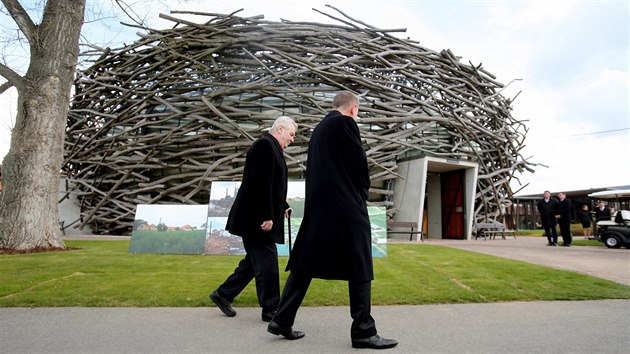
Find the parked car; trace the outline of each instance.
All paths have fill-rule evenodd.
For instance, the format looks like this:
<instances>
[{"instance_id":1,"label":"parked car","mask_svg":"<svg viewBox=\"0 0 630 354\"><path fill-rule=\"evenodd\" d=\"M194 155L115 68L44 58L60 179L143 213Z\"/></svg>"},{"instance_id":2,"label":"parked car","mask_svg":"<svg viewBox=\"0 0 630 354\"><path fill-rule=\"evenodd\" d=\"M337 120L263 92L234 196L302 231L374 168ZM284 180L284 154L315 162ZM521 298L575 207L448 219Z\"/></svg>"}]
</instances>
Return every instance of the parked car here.
<instances>
[{"instance_id":1,"label":"parked car","mask_svg":"<svg viewBox=\"0 0 630 354\"><path fill-rule=\"evenodd\" d=\"M598 227L602 226L604 229L599 240L605 244L608 248L618 248L622 246L630 249L630 211L625 210L621 210L615 212L611 221L602 221L598 222Z\"/></svg>"}]
</instances>

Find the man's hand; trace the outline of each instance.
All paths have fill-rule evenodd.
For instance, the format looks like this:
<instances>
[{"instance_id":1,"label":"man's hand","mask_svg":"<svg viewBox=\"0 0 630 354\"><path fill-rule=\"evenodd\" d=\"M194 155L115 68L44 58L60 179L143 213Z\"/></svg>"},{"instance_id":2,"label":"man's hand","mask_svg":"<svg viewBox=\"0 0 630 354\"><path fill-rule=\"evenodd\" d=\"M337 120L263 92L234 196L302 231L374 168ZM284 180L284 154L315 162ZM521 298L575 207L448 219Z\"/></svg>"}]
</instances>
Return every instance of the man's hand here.
<instances>
[{"instance_id":1,"label":"man's hand","mask_svg":"<svg viewBox=\"0 0 630 354\"><path fill-rule=\"evenodd\" d=\"M291 208L289 208L285 210L285 216L286 218L290 217L293 211L293 209Z\"/></svg>"},{"instance_id":2,"label":"man's hand","mask_svg":"<svg viewBox=\"0 0 630 354\"><path fill-rule=\"evenodd\" d=\"M271 220L267 220L262 223L261 227L263 231L270 231L272 229L273 225L273 221Z\"/></svg>"}]
</instances>

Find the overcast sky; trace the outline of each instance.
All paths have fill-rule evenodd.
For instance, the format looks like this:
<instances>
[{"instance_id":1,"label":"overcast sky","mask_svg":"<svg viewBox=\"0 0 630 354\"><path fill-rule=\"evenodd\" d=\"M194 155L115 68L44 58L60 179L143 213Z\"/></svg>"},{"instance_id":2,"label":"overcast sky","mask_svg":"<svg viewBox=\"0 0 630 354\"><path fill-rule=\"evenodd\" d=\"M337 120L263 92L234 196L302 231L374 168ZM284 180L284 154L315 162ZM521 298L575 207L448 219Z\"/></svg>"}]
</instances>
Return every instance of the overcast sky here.
<instances>
[{"instance_id":1,"label":"overcast sky","mask_svg":"<svg viewBox=\"0 0 630 354\"><path fill-rule=\"evenodd\" d=\"M536 167L536 172L517 176L522 184L514 180L511 187L517 192L524 185L529 185L516 194L536 194L548 189L554 192L624 185L630 185L630 116L628 111L629 91L628 74L629 10L627 1L368 1L189 1L179 0L143 1L129 0L137 14L148 14L149 25L154 28L172 27L172 23L156 18L166 8L218 13L229 13L243 8L241 16L264 15L266 20L278 21L282 19L331 23L331 19L316 12L312 8L340 16L324 5L330 3L352 17L378 28L407 28L406 33L395 34L417 40L423 46L436 51L449 48L466 63L480 64L504 84L511 83L502 94L510 99L520 93L513 104L512 115L529 126L523 157L548 167ZM84 35L93 41L102 43L108 41L112 47L132 41L136 30L119 31L114 24L105 29L105 21L84 24ZM11 127L15 119L15 90L10 90L0 96L0 159L8 152ZM88 0L88 6L108 8L111 0ZM9 57L4 49L5 58L11 58L11 64L17 65L19 58ZM196 16L195 21L202 22L207 18ZM88 19L98 17L88 13Z\"/></svg>"}]
</instances>

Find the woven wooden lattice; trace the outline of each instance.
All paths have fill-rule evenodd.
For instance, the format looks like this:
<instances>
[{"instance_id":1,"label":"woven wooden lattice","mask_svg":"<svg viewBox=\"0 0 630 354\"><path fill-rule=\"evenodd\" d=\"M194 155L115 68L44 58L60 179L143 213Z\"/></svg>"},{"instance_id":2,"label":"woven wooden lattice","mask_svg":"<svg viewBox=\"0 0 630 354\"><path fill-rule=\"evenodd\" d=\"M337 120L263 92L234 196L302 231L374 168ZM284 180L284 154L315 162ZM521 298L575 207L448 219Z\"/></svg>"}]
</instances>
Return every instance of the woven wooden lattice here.
<instances>
[{"instance_id":1,"label":"woven wooden lattice","mask_svg":"<svg viewBox=\"0 0 630 354\"><path fill-rule=\"evenodd\" d=\"M284 21L278 22L264 21L261 16L244 18L235 15L199 14L206 22L194 23L166 15L160 15L174 23L173 28L164 30L147 29L134 44L105 52L93 65L78 74L67 129L64 167L81 202L81 221L74 226L90 225L100 233L126 233L132 227L136 203L201 204L208 202L210 182L214 180L240 180L245 153L251 143L281 114L293 117L299 125L297 141L285 151L292 179L300 179L305 168L306 148L311 130L330 109L334 93L346 89L359 93L361 98L360 124L371 169L373 203L391 207L392 181L397 178L397 159L421 154L478 162L480 166L477 190L476 218L496 217L512 195L509 183L515 172L532 171L532 165L520 155L528 127L510 115L511 101L500 94L503 85L481 67L464 64L449 50L438 52L423 47L414 41L393 36L401 29L383 30L363 23L340 12L335 16L320 12L338 21L338 25Z\"/></svg>"}]
</instances>

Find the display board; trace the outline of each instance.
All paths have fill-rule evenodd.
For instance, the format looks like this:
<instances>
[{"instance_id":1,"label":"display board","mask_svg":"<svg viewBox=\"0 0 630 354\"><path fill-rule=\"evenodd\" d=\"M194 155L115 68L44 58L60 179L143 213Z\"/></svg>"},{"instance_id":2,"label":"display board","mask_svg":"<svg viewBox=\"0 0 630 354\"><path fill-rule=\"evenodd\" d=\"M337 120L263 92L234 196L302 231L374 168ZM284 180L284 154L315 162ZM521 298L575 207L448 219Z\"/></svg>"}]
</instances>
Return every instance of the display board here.
<instances>
[{"instance_id":1,"label":"display board","mask_svg":"<svg viewBox=\"0 0 630 354\"><path fill-rule=\"evenodd\" d=\"M239 255L245 255L241 237L231 234L225 230L227 218L241 182L237 181L216 181L211 183L210 199L208 205L138 205L131 240L130 252L137 253ZM285 221L285 244L277 245L279 256L289 256L290 247L295 241L304 213L305 181L290 181L288 185L287 201L293 210L289 223ZM384 207L368 207L372 236L372 257L387 257L386 215Z\"/></svg>"},{"instance_id":2,"label":"display board","mask_svg":"<svg viewBox=\"0 0 630 354\"><path fill-rule=\"evenodd\" d=\"M135 253L182 254L203 254L207 231L207 221L208 205L155 205L141 204L136 206L136 211L129 252Z\"/></svg>"}]
</instances>

